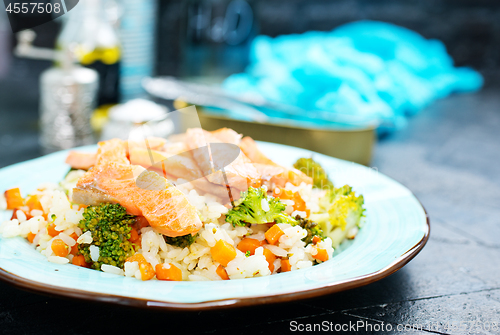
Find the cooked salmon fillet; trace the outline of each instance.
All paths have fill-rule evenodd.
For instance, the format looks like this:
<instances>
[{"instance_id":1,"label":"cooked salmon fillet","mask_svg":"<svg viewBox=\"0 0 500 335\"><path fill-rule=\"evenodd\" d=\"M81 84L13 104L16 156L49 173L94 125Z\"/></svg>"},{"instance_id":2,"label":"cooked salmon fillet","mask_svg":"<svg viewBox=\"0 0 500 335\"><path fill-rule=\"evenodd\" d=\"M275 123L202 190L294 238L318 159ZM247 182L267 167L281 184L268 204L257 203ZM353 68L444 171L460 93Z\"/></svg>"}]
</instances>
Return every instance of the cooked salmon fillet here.
<instances>
[{"instance_id":1,"label":"cooked salmon fillet","mask_svg":"<svg viewBox=\"0 0 500 335\"><path fill-rule=\"evenodd\" d=\"M220 128L220 129L210 132L213 136L223 142L232 144L239 145L242 138L242 135L229 128Z\"/></svg>"},{"instance_id":2,"label":"cooked salmon fillet","mask_svg":"<svg viewBox=\"0 0 500 335\"><path fill-rule=\"evenodd\" d=\"M118 203L126 208L128 213L138 216L144 216L153 228L162 234L173 237L196 233L203 226L194 206L190 204L185 195L167 180L154 172L148 171L139 166L131 165L126 156L126 151L124 142L120 140L109 140L111 141L100 142L95 166L81 177L73 191L73 202L88 205L94 205L101 202L111 202Z\"/></svg>"},{"instance_id":3,"label":"cooked salmon fillet","mask_svg":"<svg viewBox=\"0 0 500 335\"><path fill-rule=\"evenodd\" d=\"M233 146L239 151L239 148L230 143L225 145L217 145L225 142L221 141L212 134L199 128L187 129L186 136L186 145L193 153L193 157L203 174L209 182L220 185L227 186L243 191L247 190L249 185L255 181L260 179L258 172L248 158L241 152L235 157ZM209 150L196 150L194 149L206 147L207 145L211 146Z\"/></svg>"},{"instance_id":4,"label":"cooked salmon fillet","mask_svg":"<svg viewBox=\"0 0 500 335\"><path fill-rule=\"evenodd\" d=\"M91 167L95 165L97 155L94 153L87 153L74 151L70 151L67 157L65 162L73 168L76 169L87 170Z\"/></svg>"},{"instance_id":5,"label":"cooked salmon fillet","mask_svg":"<svg viewBox=\"0 0 500 335\"><path fill-rule=\"evenodd\" d=\"M239 146L245 154L252 162L261 164L270 165L277 165L277 164L264 155L259 149L256 142L250 137L246 136L240 141Z\"/></svg>"},{"instance_id":6,"label":"cooked salmon fillet","mask_svg":"<svg viewBox=\"0 0 500 335\"><path fill-rule=\"evenodd\" d=\"M192 186L202 194L210 193L220 198L225 202L230 198L237 199L241 191L246 191L250 185L260 185L284 187L288 182L296 186L302 183L312 184L312 179L300 171L283 167L270 159L260 151L256 142L251 137L244 137L231 129L225 128L210 132L197 128L192 128L183 134L171 136L168 141L158 138L149 138L143 142L122 141L118 140L106 141L100 145L98 155L72 152L68 155L67 161L72 167L87 169L96 164L99 156L101 161L112 161L123 164L139 165L177 183L190 182ZM78 189L74 195L84 203L94 204L106 201L117 201L108 197L110 196L96 189L91 192L86 189L84 193Z\"/></svg>"},{"instance_id":7,"label":"cooked salmon fillet","mask_svg":"<svg viewBox=\"0 0 500 335\"><path fill-rule=\"evenodd\" d=\"M97 157L97 153L87 153L74 151L70 151L66 159L66 163L75 169L87 170L96 164ZM128 157L130 149L140 148L141 149L161 150L162 150L165 145L166 141L164 138L150 137L144 142L138 142L130 141L126 142L125 148Z\"/></svg>"},{"instance_id":8,"label":"cooked salmon fillet","mask_svg":"<svg viewBox=\"0 0 500 335\"><path fill-rule=\"evenodd\" d=\"M251 137L244 137L241 141L239 145L241 149L245 154L254 164L262 178L263 182L267 181L272 184L273 182L276 186L283 187L289 182L294 185L297 186L303 182L307 184L312 184L312 178L300 171L294 168L288 169L277 164L264 155L259 149L256 142Z\"/></svg>"},{"instance_id":9,"label":"cooked salmon fillet","mask_svg":"<svg viewBox=\"0 0 500 335\"><path fill-rule=\"evenodd\" d=\"M169 155L168 153L159 151L145 149L136 147L130 150L130 163L136 165L140 165L149 170L153 170L158 172L165 177L173 176L176 178L174 179L181 178L189 181L204 177L189 153L185 154L179 154Z\"/></svg>"}]
</instances>

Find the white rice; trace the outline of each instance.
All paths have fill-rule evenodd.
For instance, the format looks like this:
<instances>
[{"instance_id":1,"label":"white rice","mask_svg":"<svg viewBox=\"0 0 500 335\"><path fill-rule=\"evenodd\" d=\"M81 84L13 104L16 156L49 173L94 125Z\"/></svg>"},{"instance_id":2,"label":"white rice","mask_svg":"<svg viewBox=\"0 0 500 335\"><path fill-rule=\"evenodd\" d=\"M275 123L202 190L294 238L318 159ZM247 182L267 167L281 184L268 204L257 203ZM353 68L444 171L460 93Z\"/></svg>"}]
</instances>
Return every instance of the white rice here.
<instances>
[{"instance_id":1,"label":"white rice","mask_svg":"<svg viewBox=\"0 0 500 335\"><path fill-rule=\"evenodd\" d=\"M70 247L74 246L76 243L76 242L73 238L66 234L66 233L63 232L58 235L58 236L64 243Z\"/></svg>"},{"instance_id":2,"label":"white rice","mask_svg":"<svg viewBox=\"0 0 500 335\"><path fill-rule=\"evenodd\" d=\"M98 247L94 245L90 245L89 250L91 259L93 262L97 262L99 258L100 250L99 252L99 247Z\"/></svg>"},{"instance_id":3,"label":"white rice","mask_svg":"<svg viewBox=\"0 0 500 335\"><path fill-rule=\"evenodd\" d=\"M123 276L125 271L115 266L113 266L106 264L102 264L101 267L101 269L103 272L110 273Z\"/></svg>"},{"instance_id":4,"label":"white rice","mask_svg":"<svg viewBox=\"0 0 500 335\"><path fill-rule=\"evenodd\" d=\"M93 239L90 231L87 231L87 232L79 236L77 240L77 243L82 244L88 244L92 243Z\"/></svg>"},{"instance_id":5,"label":"white rice","mask_svg":"<svg viewBox=\"0 0 500 335\"><path fill-rule=\"evenodd\" d=\"M187 196L190 203L196 207L204 225L198 233L193 244L188 247L182 248L167 244L163 236L150 227L141 228L141 247L139 251L153 268L158 264L172 264L181 270L183 280L195 281L221 280L216 271L220 264L212 258L211 249L220 240L224 240L235 248L236 257L228 263L225 269L230 279L237 279L272 275L264 253L264 248L269 250L277 257L273 264L274 268L273 273L277 273L281 266L281 258L288 258L292 270L303 269L320 262L314 258L318 248L326 250L329 260L333 255L332 239L328 238L314 245L307 245L302 239L307 236L307 231L299 226L293 226L281 223L276 225L284 232L276 245L265 244L256 249L254 255L248 256L236 248L240 241L247 237L265 242L265 233L270 227L266 225L234 226L224 221L228 208L217 202L217 198L210 195L200 195L187 182L177 187ZM4 237L22 236L26 238L29 233L35 234L33 244L39 252L46 256L50 262L61 264L69 263L74 258L71 254L66 257L54 256L51 246L53 240L60 239L70 247L77 244L91 244L93 240L90 232L83 233L77 225L82 220L84 210L72 204L67 195L83 172L73 171L59 185L45 184L32 194L37 194L44 210L31 212L32 218L28 220L23 211L16 212L17 219L8 220L0 224L0 235ZM311 185L294 186L288 183L285 188L299 193L306 203L306 207L312 212L318 208L319 192L313 192ZM123 269L105 264L101 265L101 270L107 273L142 279L138 262L125 262ZM305 217L307 213L293 210L294 200L281 200L286 206L286 213ZM357 232L357 227L350 226L348 232L340 231L337 239L348 237L353 238ZM99 247L90 245L90 256L93 261L99 260ZM60 234L54 238L47 233L47 226L53 223ZM267 201L262 201L262 207L266 212L270 209ZM77 242L70 235L74 233L78 236ZM0 208L5 199L0 196ZM48 221L43 217L47 213Z\"/></svg>"},{"instance_id":6,"label":"white rice","mask_svg":"<svg viewBox=\"0 0 500 335\"><path fill-rule=\"evenodd\" d=\"M49 256L48 259L49 262L60 264L65 264L69 263L69 259L65 257L53 256Z\"/></svg>"}]
</instances>

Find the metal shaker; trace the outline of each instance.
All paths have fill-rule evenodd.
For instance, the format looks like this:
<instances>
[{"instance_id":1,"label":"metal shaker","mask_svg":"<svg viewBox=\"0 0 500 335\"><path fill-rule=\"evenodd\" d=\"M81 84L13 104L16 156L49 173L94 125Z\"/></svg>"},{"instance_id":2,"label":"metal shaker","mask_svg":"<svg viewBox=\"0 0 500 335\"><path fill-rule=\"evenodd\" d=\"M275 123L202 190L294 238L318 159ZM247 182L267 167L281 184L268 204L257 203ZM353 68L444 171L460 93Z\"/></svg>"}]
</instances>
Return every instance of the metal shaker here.
<instances>
[{"instance_id":1,"label":"metal shaker","mask_svg":"<svg viewBox=\"0 0 500 335\"><path fill-rule=\"evenodd\" d=\"M63 61L62 67L53 67L42 73L40 81L41 93L40 110L41 132L41 145L46 153L94 143L94 136L90 122L91 114L96 107L96 101L98 86L98 73L94 70L79 66L69 61Z\"/></svg>"}]
</instances>

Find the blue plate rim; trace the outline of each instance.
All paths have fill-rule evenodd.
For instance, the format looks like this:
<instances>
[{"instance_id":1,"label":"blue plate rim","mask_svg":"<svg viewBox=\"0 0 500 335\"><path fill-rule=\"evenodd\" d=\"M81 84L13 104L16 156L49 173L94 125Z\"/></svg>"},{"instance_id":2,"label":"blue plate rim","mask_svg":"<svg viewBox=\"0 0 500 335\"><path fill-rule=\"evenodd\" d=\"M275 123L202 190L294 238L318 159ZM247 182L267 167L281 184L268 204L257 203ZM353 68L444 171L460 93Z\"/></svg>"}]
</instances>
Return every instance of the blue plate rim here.
<instances>
[{"instance_id":1,"label":"blue plate rim","mask_svg":"<svg viewBox=\"0 0 500 335\"><path fill-rule=\"evenodd\" d=\"M377 271L363 275L309 289L304 289L293 293L234 298L229 298L190 303L176 302L171 302L101 293L40 283L9 272L0 266L0 280L21 289L31 292L47 295L113 304L124 305L134 307L165 310L205 310L252 306L273 303L281 303L312 298L364 286L384 278L399 270L416 256L426 244L430 235L430 218L423 205L410 190L411 195L415 198L425 214L426 221L424 234L420 240L387 266ZM62 153L58 152L12 165L5 168L11 168L27 162L33 162L48 156ZM73 149L71 150L83 150L90 149L96 146L87 146ZM334 159L339 159L327 156Z\"/></svg>"}]
</instances>

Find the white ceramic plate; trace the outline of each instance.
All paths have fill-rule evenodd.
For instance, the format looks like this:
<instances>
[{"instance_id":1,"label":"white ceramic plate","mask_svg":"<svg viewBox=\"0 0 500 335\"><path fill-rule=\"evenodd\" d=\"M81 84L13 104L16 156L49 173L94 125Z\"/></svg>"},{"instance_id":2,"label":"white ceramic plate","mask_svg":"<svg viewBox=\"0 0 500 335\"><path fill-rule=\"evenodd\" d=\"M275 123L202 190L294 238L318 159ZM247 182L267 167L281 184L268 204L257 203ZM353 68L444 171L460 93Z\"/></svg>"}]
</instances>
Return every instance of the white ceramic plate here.
<instances>
[{"instance_id":1,"label":"white ceramic plate","mask_svg":"<svg viewBox=\"0 0 500 335\"><path fill-rule=\"evenodd\" d=\"M389 275L403 266L421 250L428 239L430 226L425 211L419 202L407 188L372 169L305 150L281 145L259 142L262 151L275 161L285 166L291 166L297 158L313 156L328 172L335 185L350 184L356 192L365 195L366 223L352 242L342 245L331 260L310 268L265 277L237 280L206 282L190 282L140 281L71 265L60 265L49 262L22 238L0 238L0 278L21 288L56 295L145 307L180 309L194 309L227 307L286 301L322 295L368 284ZM67 153L63 151L8 167L0 169L0 191L19 186L24 196L43 182L59 182L70 168L64 163ZM0 223L10 218L11 211L0 211ZM84 147L82 151L96 151L95 147Z\"/></svg>"}]
</instances>

